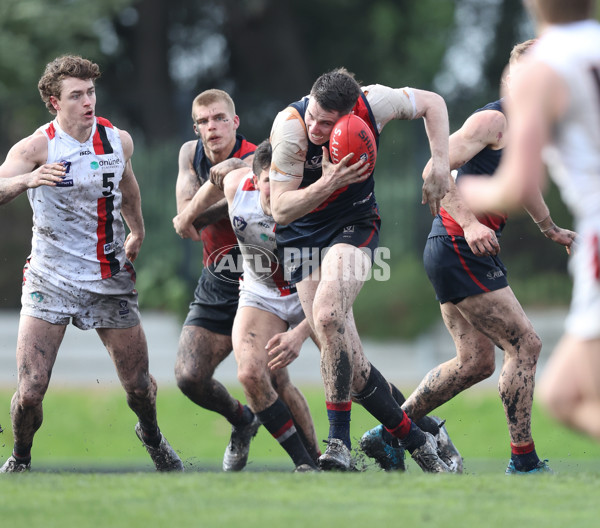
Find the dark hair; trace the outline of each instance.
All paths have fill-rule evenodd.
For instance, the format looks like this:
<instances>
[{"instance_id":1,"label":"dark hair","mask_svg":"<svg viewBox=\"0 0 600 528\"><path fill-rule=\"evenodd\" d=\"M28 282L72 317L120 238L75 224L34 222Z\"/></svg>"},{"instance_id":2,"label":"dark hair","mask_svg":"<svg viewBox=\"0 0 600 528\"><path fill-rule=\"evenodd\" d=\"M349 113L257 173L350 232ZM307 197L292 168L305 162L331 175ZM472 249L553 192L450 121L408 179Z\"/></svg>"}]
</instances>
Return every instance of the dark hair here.
<instances>
[{"instance_id":1,"label":"dark hair","mask_svg":"<svg viewBox=\"0 0 600 528\"><path fill-rule=\"evenodd\" d=\"M361 92L360 84L356 81L353 74L349 72L344 68L338 68L320 76L312 86L310 94L323 109L327 111L335 111L345 114L349 113L354 106Z\"/></svg>"},{"instance_id":2,"label":"dark hair","mask_svg":"<svg viewBox=\"0 0 600 528\"><path fill-rule=\"evenodd\" d=\"M259 178L262 171L269 169L271 164L272 154L272 148L269 139L266 139L260 143L254 153L254 157L252 165L252 169L254 174Z\"/></svg>"},{"instance_id":3,"label":"dark hair","mask_svg":"<svg viewBox=\"0 0 600 528\"><path fill-rule=\"evenodd\" d=\"M94 81L101 76L100 69L98 65L88 60L78 56L66 55L57 58L47 64L44 73L38 83L38 88L40 95L48 110L54 115L57 113L49 99L53 96L59 99L61 95L62 85L62 79L69 77L85 80L90 79Z\"/></svg>"}]
</instances>

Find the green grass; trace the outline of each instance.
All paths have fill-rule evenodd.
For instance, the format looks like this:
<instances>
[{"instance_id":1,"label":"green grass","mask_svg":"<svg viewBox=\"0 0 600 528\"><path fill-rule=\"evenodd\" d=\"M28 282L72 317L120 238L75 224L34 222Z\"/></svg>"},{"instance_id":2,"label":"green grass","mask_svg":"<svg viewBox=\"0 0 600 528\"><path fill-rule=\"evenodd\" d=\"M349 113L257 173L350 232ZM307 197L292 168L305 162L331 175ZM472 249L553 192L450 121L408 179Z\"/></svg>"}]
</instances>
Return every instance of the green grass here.
<instances>
[{"instance_id":1,"label":"green grass","mask_svg":"<svg viewBox=\"0 0 600 528\"><path fill-rule=\"evenodd\" d=\"M509 456L509 442L502 408L495 391L469 391L442 407L438 414L446 418L451 436L465 458L466 475L424 475L411 461L405 474L387 474L367 465L364 472L351 474L292 474L292 463L262 427L253 443L248 468L240 474L224 474L218 470L230 430L224 420L194 406L174 388L159 390L159 420L164 433L183 458L189 471L181 475L154 474L148 457L133 433L135 418L127 408L122 392L116 389L63 389L51 387L45 401L45 422L35 438L32 473L0 476L0 516L3 526L85 527L222 526L264 527L268 525L346 527L393 523L420 526L506 526L508 522L548 527L593 526L597 520L593 504L600 481L600 445L556 424L534 407L534 436L538 453L559 471L556 476L507 477L503 475ZM315 419L319 439L327 436L327 424L321 387L303 387ZM5 405L0 420L6 431L0 437L0 457L8 457L12 446L8 409L11 391L0 390L0 399ZM353 408L352 432L356 443L363 431L376 423L359 405Z\"/></svg>"}]
</instances>

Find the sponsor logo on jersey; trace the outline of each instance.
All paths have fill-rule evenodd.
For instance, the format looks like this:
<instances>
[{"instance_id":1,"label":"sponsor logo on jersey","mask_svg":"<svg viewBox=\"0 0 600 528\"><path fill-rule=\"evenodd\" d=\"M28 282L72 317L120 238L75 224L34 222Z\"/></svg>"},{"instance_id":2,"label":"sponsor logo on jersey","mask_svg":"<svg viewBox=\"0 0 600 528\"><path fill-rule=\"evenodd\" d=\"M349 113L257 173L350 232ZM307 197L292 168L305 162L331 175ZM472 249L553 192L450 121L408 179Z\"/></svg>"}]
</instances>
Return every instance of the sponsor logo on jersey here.
<instances>
[{"instance_id":1,"label":"sponsor logo on jersey","mask_svg":"<svg viewBox=\"0 0 600 528\"><path fill-rule=\"evenodd\" d=\"M87 150L80 151L79 155L80 157L83 156L91 155L92 153L91 151L86 149Z\"/></svg>"},{"instance_id":2,"label":"sponsor logo on jersey","mask_svg":"<svg viewBox=\"0 0 600 528\"><path fill-rule=\"evenodd\" d=\"M115 251L115 242L112 242L104 244L103 248L105 256L106 255L112 253Z\"/></svg>"},{"instance_id":3,"label":"sponsor logo on jersey","mask_svg":"<svg viewBox=\"0 0 600 528\"><path fill-rule=\"evenodd\" d=\"M345 234L350 234L354 233L355 229L355 226L353 225L349 226L344 227L343 232Z\"/></svg>"},{"instance_id":4,"label":"sponsor logo on jersey","mask_svg":"<svg viewBox=\"0 0 600 528\"><path fill-rule=\"evenodd\" d=\"M115 158L104 159L100 160L99 165L102 167L113 167L121 165L121 159L117 157L113 157Z\"/></svg>"},{"instance_id":5,"label":"sponsor logo on jersey","mask_svg":"<svg viewBox=\"0 0 600 528\"><path fill-rule=\"evenodd\" d=\"M90 164L90 168L93 170L97 170L99 167L99 163L96 161L92 161Z\"/></svg>"}]
</instances>

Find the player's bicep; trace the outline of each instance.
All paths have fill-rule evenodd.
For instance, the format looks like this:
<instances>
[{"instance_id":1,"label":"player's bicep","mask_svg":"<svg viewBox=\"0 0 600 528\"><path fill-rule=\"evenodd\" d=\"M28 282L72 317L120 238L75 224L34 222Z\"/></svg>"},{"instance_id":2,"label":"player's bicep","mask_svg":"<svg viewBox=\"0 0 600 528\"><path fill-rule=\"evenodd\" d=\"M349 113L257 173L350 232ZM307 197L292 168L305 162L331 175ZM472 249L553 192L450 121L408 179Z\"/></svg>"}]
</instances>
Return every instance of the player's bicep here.
<instances>
[{"instance_id":1,"label":"player's bicep","mask_svg":"<svg viewBox=\"0 0 600 528\"><path fill-rule=\"evenodd\" d=\"M45 151L44 154L44 159L35 159L39 149L37 144L40 140L29 137L20 141L11 148L5 160L0 167L0 178L8 178L31 172L37 167L45 163ZM43 144L45 146L45 139Z\"/></svg>"}]
</instances>

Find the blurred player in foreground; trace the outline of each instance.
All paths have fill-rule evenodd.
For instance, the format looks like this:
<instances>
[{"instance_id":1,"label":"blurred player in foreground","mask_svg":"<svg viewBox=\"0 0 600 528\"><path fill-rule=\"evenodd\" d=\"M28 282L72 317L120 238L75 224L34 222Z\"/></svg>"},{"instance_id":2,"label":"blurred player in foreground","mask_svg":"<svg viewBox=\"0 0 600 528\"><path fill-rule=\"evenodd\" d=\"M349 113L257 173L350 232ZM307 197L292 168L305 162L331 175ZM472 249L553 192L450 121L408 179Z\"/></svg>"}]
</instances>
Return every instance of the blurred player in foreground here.
<instances>
[{"instance_id":1,"label":"blurred player in foreground","mask_svg":"<svg viewBox=\"0 0 600 528\"><path fill-rule=\"evenodd\" d=\"M545 180L545 163L549 169L575 219L578 242L570 263L574 284L571 308L565 324L565 333L544 370L538 389L538 396L554 416L566 424L600 440L600 24L592 19L596 5L595 0L532 0L525 3L537 23L538 41L528 56L526 64L514 81L508 115L511 126L511 138L496 177L489 182L466 179L459 189L471 207L479 211L487 211L518 207L536 193Z\"/></svg>"},{"instance_id":2,"label":"blurred player in foreground","mask_svg":"<svg viewBox=\"0 0 600 528\"><path fill-rule=\"evenodd\" d=\"M505 411L511 442L511 457L506 474L550 471L548 465L537 457L531 431L531 414L536 366L542 343L508 284L505 267L499 257L500 247L498 240L505 225L506 216L502 214L487 214L476 216L465 206L451 179L451 189L442 201L441 213L434 220L424 251L424 265L434 287L444 322L454 341L457 353L456 357L432 369L402 406L411 419L419 419L469 387L491 376L495 369L495 345L503 349L505 358L499 380L499 392ZM459 130L450 136L449 149L450 169L458 169L457 179L460 183L461 174L481 174L486 178L496 170L511 131L503 111L506 98L488 104L471 115ZM575 233L555 227L539 191L526 202L526 209L547 238L570 249ZM505 82L508 89L523 62L522 56L535 41L531 40L513 47Z\"/></svg>"},{"instance_id":3,"label":"blurred player in foreground","mask_svg":"<svg viewBox=\"0 0 600 528\"><path fill-rule=\"evenodd\" d=\"M96 97L95 80L101 75L98 65L78 56L63 56L49 63L38 85L42 100L55 119L15 145L0 168L0 205L26 191L33 211L33 229L32 250L24 269L21 314L17 343L18 382L11 406L14 442L13 454L0 469L4 473L29 470L33 439L43 420L42 404L61 342L69 322L83 330L94 328L111 356L121 383L127 394L127 402L139 419L135 429L159 471L183 471L183 464L159 430L156 417L156 382L149 372L147 342L140 321L133 263L138 255L145 234L139 187L132 169L133 142L128 132L115 128L108 120L95 116ZM126 238L123 218L130 231Z\"/></svg>"},{"instance_id":4,"label":"blurred player in foreground","mask_svg":"<svg viewBox=\"0 0 600 528\"><path fill-rule=\"evenodd\" d=\"M177 222L183 232L197 239L190 221L198 210L204 210L223 197L222 185L229 208L229 216L243 256L243 279L240 283L240 300L233 327L232 337L234 353L238 366L238 377L243 386L249 405L260 421L286 451L296 466L296 471L317 470L316 462L320 454L314 427L307 402L298 388L291 383L286 367L298 356L302 344L310 334L310 328L306 320L295 288L283 279L283 271L276 257L275 226L270 207L269 169L271 162L271 145L266 139L256 148L252 170L241 168L228 173L219 180L218 187L209 182L198 191L186 209L186 214Z\"/></svg>"}]
</instances>

